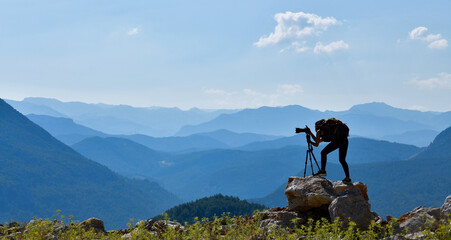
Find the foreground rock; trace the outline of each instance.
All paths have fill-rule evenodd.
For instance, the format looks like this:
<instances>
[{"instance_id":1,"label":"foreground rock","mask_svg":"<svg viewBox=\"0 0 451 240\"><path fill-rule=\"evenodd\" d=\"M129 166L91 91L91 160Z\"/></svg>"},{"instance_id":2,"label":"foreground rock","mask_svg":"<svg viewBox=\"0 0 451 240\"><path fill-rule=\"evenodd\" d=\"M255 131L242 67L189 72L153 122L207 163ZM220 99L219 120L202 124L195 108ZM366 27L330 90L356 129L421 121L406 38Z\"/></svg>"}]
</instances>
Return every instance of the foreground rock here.
<instances>
[{"instance_id":1,"label":"foreground rock","mask_svg":"<svg viewBox=\"0 0 451 240\"><path fill-rule=\"evenodd\" d=\"M324 218L331 220L338 218L343 222L345 227L351 221L355 222L357 227L361 229L367 229L373 220L378 224L388 224L377 213L371 212L371 208L367 191L367 186L361 182L347 183L340 181L333 182L321 177L316 177L310 176L305 178L299 177L289 177L285 192L287 199L288 206L285 208L273 208L262 213L261 227L268 228L272 226L290 228L307 222L309 218L316 220ZM451 218L451 195L446 198L441 208L425 207L417 207L412 211L401 216L396 224L396 232L400 234L408 234L398 239L422 239L425 235L424 229L435 231L439 224L450 224L445 220Z\"/></svg>"},{"instance_id":2,"label":"foreground rock","mask_svg":"<svg viewBox=\"0 0 451 240\"><path fill-rule=\"evenodd\" d=\"M94 218L90 218L80 223L81 226L87 230L91 229L95 231L96 232L102 233L105 232L104 223L102 220L98 219L93 217Z\"/></svg>"},{"instance_id":3,"label":"foreground rock","mask_svg":"<svg viewBox=\"0 0 451 240\"><path fill-rule=\"evenodd\" d=\"M444 203L440 209L440 218L442 219L446 219L451 218L451 195L447 197Z\"/></svg>"},{"instance_id":4,"label":"foreground rock","mask_svg":"<svg viewBox=\"0 0 451 240\"><path fill-rule=\"evenodd\" d=\"M349 220L355 222L357 227L362 229L366 229L370 224L372 220L376 220L373 215L371 211L371 207L367 200L362 196L360 191L356 188L351 188L342 192L341 192L340 196L334 199L328 208L331 220L338 218L342 220L345 225L348 225Z\"/></svg>"},{"instance_id":5,"label":"foreground rock","mask_svg":"<svg viewBox=\"0 0 451 240\"><path fill-rule=\"evenodd\" d=\"M332 182L331 182L324 178L318 177L309 177L305 178L297 177L290 177L287 184L285 192L288 202L288 209L294 211L306 211L311 209L320 207L324 205L329 205L336 197L336 193L334 190Z\"/></svg>"},{"instance_id":6,"label":"foreground rock","mask_svg":"<svg viewBox=\"0 0 451 240\"><path fill-rule=\"evenodd\" d=\"M341 181L333 182L321 177L310 176L305 178L301 177L289 177L285 192L288 203L287 211L291 211L296 213L296 217L305 219L308 218L319 219L324 218L332 220L338 217L346 224L350 220L357 223L358 227L363 229L367 228L372 220L380 220L380 218L376 213L372 213L367 192L367 186L361 182L345 183ZM278 215L273 212L272 215ZM273 222L277 225L277 221ZM279 225L284 227L284 224Z\"/></svg>"}]
</instances>

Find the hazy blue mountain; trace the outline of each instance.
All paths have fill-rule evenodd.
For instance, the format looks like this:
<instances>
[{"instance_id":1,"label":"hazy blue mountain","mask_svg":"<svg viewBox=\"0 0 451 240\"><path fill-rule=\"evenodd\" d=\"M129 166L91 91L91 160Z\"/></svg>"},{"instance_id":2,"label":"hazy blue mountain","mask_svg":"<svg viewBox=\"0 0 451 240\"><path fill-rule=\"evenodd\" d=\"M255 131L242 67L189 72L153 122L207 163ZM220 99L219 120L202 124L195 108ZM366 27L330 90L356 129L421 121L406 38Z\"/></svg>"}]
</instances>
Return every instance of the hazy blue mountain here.
<instances>
[{"instance_id":1,"label":"hazy blue mountain","mask_svg":"<svg viewBox=\"0 0 451 240\"><path fill-rule=\"evenodd\" d=\"M254 151L222 150L216 150L177 155L171 160L173 164L161 170L154 176L168 189L187 199L193 199L203 196L219 193L238 196L242 198L250 198L264 195L272 191L271 186L283 183L288 176L295 174L304 169L306 146L287 146L283 148ZM360 138L351 138L347 160L349 164L354 165L358 163L388 161L402 161L419 152L420 148L414 146ZM328 155L328 162L338 162L338 150ZM320 162L320 151L325 144L314 150L319 164Z\"/></svg>"},{"instance_id":2,"label":"hazy blue mountain","mask_svg":"<svg viewBox=\"0 0 451 240\"><path fill-rule=\"evenodd\" d=\"M439 134L431 145L417 156L405 161L383 162L360 164L350 164L350 171L352 180L364 182L368 187L368 192L372 209L383 216L390 215L396 217L411 210L419 205L440 207L446 197L451 194L451 148L451 128L449 128ZM262 199L253 199L253 201L267 205L271 207L278 206L286 206L286 198L284 194L285 184L281 184L279 187ZM335 180L341 180L344 176L341 166L336 164L327 164L328 179Z\"/></svg>"},{"instance_id":3,"label":"hazy blue mountain","mask_svg":"<svg viewBox=\"0 0 451 240\"><path fill-rule=\"evenodd\" d=\"M55 99L39 98L26 98L22 101L15 104L18 106L32 104L39 106L48 107L69 117L78 123L91 128L110 134L143 134L155 136L168 136L172 135L182 126L188 124L198 124L212 119L223 113L227 113L236 112L236 110L202 110L194 108L186 111L175 108L171 108L151 107L145 108L122 105L90 104L79 102L62 102ZM43 114L40 112L27 112L27 114L33 113L36 114Z\"/></svg>"},{"instance_id":4,"label":"hazy blue mountain","mask_svg":"<svg viewBox=\"0 0 451 240\"><path fill-rule=\"evenodd\" d=\"M29 221L33 216L42 217L51 217L57 209L61 209L64 215L73 215L75 219L83 220L93 216L105 220L106 228L124 228L131 217L144 219L159 213L181 202L178 198L155 183L142 180L131 180L114 173L106 167L92 161L86 158L66 145L58 141L47 132L11 107L1 99L0 101L0 221L4 222L12 219L20 221Z\"/></svg>"},{"instance_id":5,"label":"hazy blue mountain","mask_svg":"<svg viewBox=\"0 0 451 240\"><path fill-rule=\"evenodd\" d=\"M153 137L145 135L138 134L136 135L121 135L120 137L128 139L141 144L150 148L154 150L168 152L189 152L206 150L211 149L225 149L230 147L226 144L209 136L203 135L192 135L184 137Z\"/></svg>"},{"instance_id":6,"label":"hazy blue mountain","mask_svg":"<svg viewBox=\"0 0 451 240\"><path fill-rule=\"evenodd\" d=\"M400 120L404 120L408 119L415 120L416 122L428 125L432 119L441 114L438 112L424 112L416 110L401 109L393 107L381 102L373 102L371 103L359 104L352 107L348 110L343 113L347 114L370 115L382 117L387 117L394 118Z\"/></svg>"},{"instance_id":7,"label":"hazy blue mountain","mask_svg":"<svg viewBox=\"0 0 451 240\"><path fill-rule=\"evenodd\" d=\"M187 135L204 132L210 132L222 129L226 129L238 133L254 133L270 135L291 135L296 127L303 127L307 124L313 124L316 120L321 119L324 115L322 112L308 109L300 106L287 106L285 107L263 107L256 109L246 109L236 113L226 114L222 114L213 120L194 126L185 126L176 134L181 135Z\"/></svg>"},{"instance_id":8,"label":"hazy blue mountain","mask_svg":"<svg viewBox=\"0 0 451 240\"><path fill-rule=\"evenodd\" d=\"M71 119L67 118L42 115L29 114L27 116L29 119L43 128L59 140L66 144L70 145L80 141L86 138L94 136L107 136L107 134L84 126L76 123Z\"/></svg>"},{"instance_id":9,"label":"hazy blue mountain","mask_svg":"<svg viewBox=\"0 0 451 240\"><path fill-rule=\"evenodd\" d=\"M286 146L274 141L269 141L275 148L262 149L250 151L223 149L173 154L165 154L151 150L144 146L128 140L117 138L105 138L93 137L72 146L73 148L93 160L103 164L120 173L129 176L135 176L156 179L168 189L186 199L190 200L218 193L238 196L242 198L258 197L267 194L274 188L285 181L290 174L294 174L304 169L306 147L300 144L296 145L292 144ZM406 159L419 152L419 148L414 146L360 138L351 138L348 156L348 163L353 164L365 162L390 161L398 161ZM338 152L329 154L329 162L338 162ZM320 162L320 152L325 143L313 151ZM297 141L305 140L305 135L296 135ZM281 142L285 143L283 137ZM190 138L185 136L185 140ZM154 166L148 162L153 162Z\"/></svg>"},{"instance_id":10,"label":"hazy blue mountain","mask_svg":"<svg viewBox=\"0 0 451 240\"><path fill-rule=\"evenodd\" d=\"M144 178L151 179L154 174L164 166L164 161L167 161L171 157L169 154L152 150L145 146L127 139L111 137L104 138L100 137L93 137L82 140L81 142L72 145L73 149L87 157L101 164L106 166L114 171L126 176L136 178Z\"/></svg>"},{"instance_id":11,"label":"hazy blue mountain","mask_svg":"<svg viewBox=\"0 0 451 240\"><path fill-rule=\"evenodd\" d=\"M196 135L207 136L217 140L226 144L230 147L237 147L245 145L253 142L262 141L267 141L276 139L281 138L278 136L266 135L251 133L236 133L228 130L222 129L221 130L217 130L212 132L200 133L194 135Z\"/></svg>"},{"instance_id":12,"label":"hazy blue mountain","mask_svg":"<svg viewBox=\"0 0 451 240\"><path fill-rule=\"evenodd\" d=\"M415 145L419 147L424 147L429 145L434 139L438 134L440 132L433 130L429 130L428 129L424 130L409 131L399 134L395 134L383 136L382 139L384 140L401 143L413 145Z\"/></svg>"},{"instance_id":13,"label":"hazy blue mountain","mask_svg":"<svg viewBox=\"0 0 451 240\"><path fill-rule=\"evenodd\" d=\"M283 137L272 140L266 141L258 141L247 144L237 148L237 149L241 150L250 151L256 151L268 149L277 149L289 146L307 146L306 138L306 134L298 134L288 137Z\"/></svg>"},{"instance_id":14,"label":"hazy blue mountain","mask_svg":"<svg viewBox=\"0 0 451 240\"><path fill-rule=\"evenodd\" d=\"M347 161L351 163L361 163L385 161L396 161L405 160L417 153L422 149L412 145L393 143L385 141L363 138L357 137L349 138L349 143ZM256 142L237 148L241 150L253 151L275 149L290 146L307 146L305 134L298 134L293 136L276 139L271 141ZM314 148L314 153L319 163L321 156L320 152L328 143L321 143L319 148ZM338 152L336 151L328 155L328 161L338 163Z\"/></svg>"},{"instance_id":15,"label":"hazy blue mountain","mask_svg":"<svg viewBox=\"0 0 451 240\"><path fill-rule=\"evenodd\" d=\"M94 136L107 137L118 137L132 140L155 150L169 152L188 152L220 148L224 149L243 145L254 141L258 141L274 139L279 137L274 136L245 133L240 134L225 130L219 130L214 132L197 134L184 137L153 137L145 135L109 135L104 133L84 126L76 123L72 119L52 116L30 114L26 116L50 133L59 140L68 145L72 145L86 139Z\"/></svg>"},{"instance_id":16,"label":"hazy blue mountain","mask_svg":"<svg viewBox=\"0 0 451 240\"><path fill-rule=\"evenodd\" d=\"M416 156L416 158L435 158L439 157L443 158L447 158L451 157L451 127L449 127L443 131L437 135L437 136L431 144L423 151Z\"/></svg>"},{"instance_id":17,"label":"hazy blue mountain","mask_svg":"<svg viewBox=\"0 0 451 240\"><path fill-rule=\"evenodd\" d=\"M36 104L29 102L20 101L10 100L5 99L6 102L24 115L33 114L42 115L46 115L56 117L65 117L65 115L61 113L58 112L50 107Z\"/></svg>"},{"instance_id":18,"label":"hazy blue mountain","mask_svg":"<svg viewBox=\"0 0 451 240\"><path fill-rule=\"evenodd\" d=\"M290 147L275 150L261 151L214 150L184 154L180 155L175 155L171 162L172 164L158 172L155 176L161 183L166 188L187 200L192 200L219 193L236 196L243 198L261 197L267 194L283 182L287 177L296 173L303 167L304 161L302 159L305 152L305 148L299 147Z\"/></svg>"},{"instance_id":19,"label":"hazy blue mountain","mask_svg":"<svg viewBox=\"0 0 451 240\"><path fill-rule=\"evenodd\" d=\"M246 109L236 113L227 114L221 115L211 121L195 125L184 126L177 134L180 135L187 135L202 132L209 132L221 129L225 129L239 133L246 132L274 135L282 135L286 136L292 135L294 127L303 127L308 124L312 129L315 121L324 118L336 117L349 125L350 129L350 134L366 137L375 138L380 138L386 135L401 134L408 131L412 131L428 129L438 131L440 131L451 124L451 114L448 112L443 113L431 112L424 112L394 108L382 103L370 103L366 104L357 105L346 111L327 111L323 112L312 110L298 106L274 107L264 107L256 109Z\"/></svg>"}]
</instances>

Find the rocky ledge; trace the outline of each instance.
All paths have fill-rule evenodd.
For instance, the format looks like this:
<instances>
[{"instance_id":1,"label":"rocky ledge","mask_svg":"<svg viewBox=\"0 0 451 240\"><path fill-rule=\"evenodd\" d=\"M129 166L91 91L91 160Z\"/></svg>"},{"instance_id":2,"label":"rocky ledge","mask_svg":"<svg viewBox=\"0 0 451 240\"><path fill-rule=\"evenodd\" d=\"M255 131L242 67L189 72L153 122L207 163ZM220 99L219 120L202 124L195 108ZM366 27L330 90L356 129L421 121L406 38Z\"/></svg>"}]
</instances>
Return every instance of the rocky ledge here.
<instances>
[{"instance_id":1,"label":"rocky ledge","mask_svg":"<svg viewBox=\"0 0 451 240\"><path fill-rule=\"evenodd\" d=\"M332 220L339 218L346 226L351 221L355 222L357 227L361 229L367 229L373 219L378 224L385 224L396 219L389 217L385 221L376 213L371 211L366 185L360 182L346 183L339 181L334 182L321 177L309 176L307 177L289 177L285 191L287 199L287 207L270 209L262 213L262 218L261 227L267 228L271 226L284 227L292 228L294 225L305 224L308 219L318 220L323 219ZM427 224L437 224L446 219L451 217L451 195L446 198L442 208L424 207L417 207L412 211L401 216L397 221L395 232L402 233L406 233L413 239L421 238L421 230L424 230ZM427 226L432 230L435 226Z\"/></svg>"}]
</instances>

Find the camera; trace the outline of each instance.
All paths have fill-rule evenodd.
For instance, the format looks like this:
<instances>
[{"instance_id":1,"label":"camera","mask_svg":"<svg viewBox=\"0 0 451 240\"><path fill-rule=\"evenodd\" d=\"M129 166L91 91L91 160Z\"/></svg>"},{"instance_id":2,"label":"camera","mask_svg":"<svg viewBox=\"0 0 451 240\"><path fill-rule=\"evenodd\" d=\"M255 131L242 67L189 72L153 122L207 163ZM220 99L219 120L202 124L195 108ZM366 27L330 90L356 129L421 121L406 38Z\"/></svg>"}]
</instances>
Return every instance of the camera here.
<instances>
[{"instance_id":1,"label":"camera","mask_svg":"<svg viewBox=\"0 0 451 240\"><path fill-rule=\"evenodd\" d=\"M305 126L305 128L296 128L295 131L297 133L309 133L311 132L309 128L307 127L309 126Z\"/></svg>"}]
</instances>

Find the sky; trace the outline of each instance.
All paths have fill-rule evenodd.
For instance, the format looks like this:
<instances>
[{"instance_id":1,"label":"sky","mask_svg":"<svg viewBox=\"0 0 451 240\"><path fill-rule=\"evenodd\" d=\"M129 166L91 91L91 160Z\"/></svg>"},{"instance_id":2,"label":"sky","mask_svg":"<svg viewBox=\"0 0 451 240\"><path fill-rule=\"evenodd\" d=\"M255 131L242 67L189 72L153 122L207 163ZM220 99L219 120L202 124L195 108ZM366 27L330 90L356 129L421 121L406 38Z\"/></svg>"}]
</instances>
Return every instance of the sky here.
<instances>
[{"instance_id":1,"label":"sky","mask_svg":"<svg viewBox=\"0 0 451 240\"><path fill-rule=\"evenodd\" d=\"M201 0L128 1L106 0L0 0L0 98L20 100L26 97L43 97L92 103L123 104L142 107L147 106L220 109L255 108L262 106L284 106L293 104L320 110L345 110L356 104L372 102L384 102L395 107L428 111L451 111L451 5L451 1L383 0L376 1L338 0L325 1L321 0L233 0L223 1Z\"/></svg>"}]
</instances>

